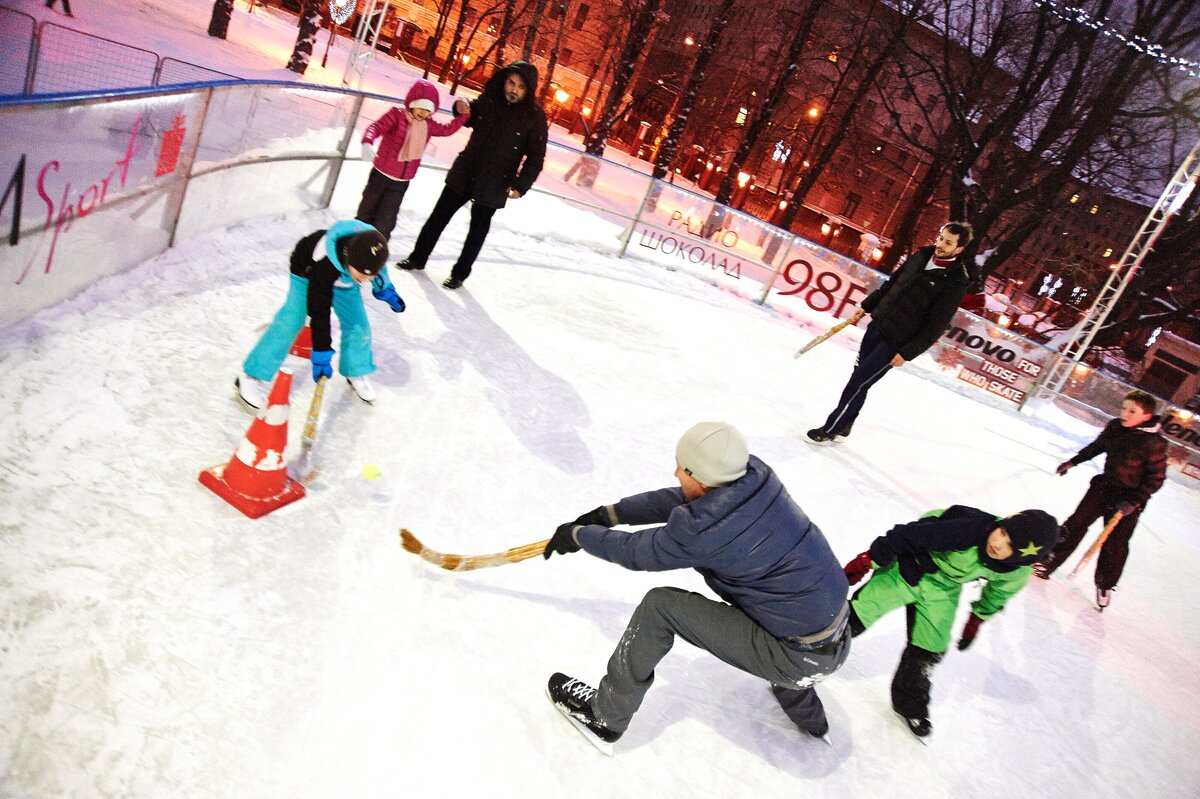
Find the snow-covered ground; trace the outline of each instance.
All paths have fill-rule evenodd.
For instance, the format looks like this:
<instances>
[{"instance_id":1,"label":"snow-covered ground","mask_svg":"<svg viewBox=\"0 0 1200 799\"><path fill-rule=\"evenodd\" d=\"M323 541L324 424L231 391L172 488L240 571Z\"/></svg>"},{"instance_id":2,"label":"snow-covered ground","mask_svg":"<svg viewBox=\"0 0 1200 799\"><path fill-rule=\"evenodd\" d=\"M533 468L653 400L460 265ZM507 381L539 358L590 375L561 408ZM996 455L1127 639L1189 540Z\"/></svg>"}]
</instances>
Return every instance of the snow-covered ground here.
<instances>
[{"instance_id":1,"label":"snow-covered ground","mask_svg":"<svg viewBox=\"0 0 1200 799\"><path fill-rule=\"evenodd\" d=\"M408 527L435 550L488 553L547 537L556 525L600 503L671 482L674 439L695 420L734 421L847 560L892 525L929 508L964 502L1002 513L1038 506L1065 517L1084 490L1091 466L1055 478L1052 467L1083 443L900 372L878 385L853 436L844 446L812 450L800 438L831 406L854 356L836 339L796 361L790 356L803 334L766 310L679 274L496 228L466 289L453 294L438 287L462 239L464 219L452 224L427 273L394 275L410 309L399 317L370 299L381 398L374 408L352 402L343 383L331 387L316 451L323 472L305 500L251 522L197 484L199 470L227 460L251 421L232 398L232 374L284 295L286 249L301 235L336 218L318 211L204 235L7 330L0 348L7 423L0 434L0 540L5 568L0 580L0 794L15 796L363 796L476 794L553 797L586 785L587 795L861 795L871 791L910 796L1197 795L1200 768L1190 756L1198 725L1195 525L1200 503L1193 481L1174 475L1146 511L1123 584L1107 614L1092 608L1088 577L1032 584L966 653L952 652L936 673L933 744L917 745L888 710L888 683L904 640L899 614L858 639L846 667L821 687L833 724L833 748L796 733L762 684L683 644L662 663L655 688L611 761L597 754L549 706L543 683L557 669L595 682L630 613L648 587L665 584L704 590L693 573L632 574L583 554L459 575L436 570L399 548L398 528ZM410 242L436 185L408 197L395 250ZM298 361L291 426L293 451L312 383ZM363 479L364 465L380 467L379 479Z\"/></svg>"},{"instance_id":2,"label":"snow-covered ground","mask_svg":"<svg viewBox=\"0 0 1200 799\"><path fill-rule=\"evenodd\" d=\"M611 759L599 755L555 712L543 694L548 675L561 670L595 683L635 604L656 584L707 590L692 572L632 573L582 554L457 575L432 568L399 547L400 526L441 552L489 553L548 537L559 523L622 495L671 484L675 438L696 420L735 422L847 561L890 527L930 508L965 502L1000 514L1039 506L1062 518L1073 509L1098 463L1055 477L1052 469L1096 432L1066 417L1038 422L1001 412L900 369L878 385L847 443L815 450L801 440L833 404L854 359L852 335L791 358L810 333L766 309L677 272L597 253L586 229L574 240L531 236L498 222L465 289L451 293L439 288L465 234L465 213L449 227L425 274L392 274L410 309L399 316L368 297L381 397L373 408L352 401L342 381L330 387L315 453L322 472L305 499L251 522L197 483L198 471L229 459L251 420L232 397L232 376L286 291L286 254L299 236L353 212L344 199L331 210L260 219L207 233L9 328L0 337L0 565L0 797L651 796L1098 796L1193 797L1200 794L1197 599L1199 495L1194 480L1173 473L1141 519L1126 575L1108 612L1093 609L1089 575L1032 583L965 653L951 651L935 673L930 746L915 743L888 709L888 686L904 640L899 613L856 640L848 664L819 688L832 721L832 748L792 729L763 684L682 643L661 664L653 690ZM393 256L406 253L440 186L434 177L413 182L392 243ZM292 458L312 386L306 364L293 358ZM79 1L76 17L150 9L167 0ZM570 208L542 196L548 218L572 219ZM180 5L206 22L210 3Z\"/></svg>"}]
</instances>

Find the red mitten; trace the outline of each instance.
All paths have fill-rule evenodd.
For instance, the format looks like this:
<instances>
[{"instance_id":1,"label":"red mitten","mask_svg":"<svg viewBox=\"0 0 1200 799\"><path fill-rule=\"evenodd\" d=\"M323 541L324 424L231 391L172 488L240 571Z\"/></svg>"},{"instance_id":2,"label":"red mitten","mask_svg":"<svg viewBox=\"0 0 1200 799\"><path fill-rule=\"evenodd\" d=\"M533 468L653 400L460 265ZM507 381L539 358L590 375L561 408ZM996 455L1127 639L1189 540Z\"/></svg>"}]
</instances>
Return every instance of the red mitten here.
<instances>
[{"instance_id":1,"label":"red mitten","mask_svg":"<svg viewBox=\"0 0 1200 799\"><path fill-rule=\"evenodd\" d=\"M869 551L864 551L857 556L844 566L844 571L850 585L854 585L861 581L873 568Z\"/></svg>"},{"instance_id":2,"label":"red mitten","mask_svg":"<svg viewBox=\"0 0 1200 799\"><path fill-rule=\"evenodd\" d=\"M971 614L964 626L960 639L957 645L958 651L966 650L974 640L984 620L976 615Z\"/></svg>"}]
</instances>

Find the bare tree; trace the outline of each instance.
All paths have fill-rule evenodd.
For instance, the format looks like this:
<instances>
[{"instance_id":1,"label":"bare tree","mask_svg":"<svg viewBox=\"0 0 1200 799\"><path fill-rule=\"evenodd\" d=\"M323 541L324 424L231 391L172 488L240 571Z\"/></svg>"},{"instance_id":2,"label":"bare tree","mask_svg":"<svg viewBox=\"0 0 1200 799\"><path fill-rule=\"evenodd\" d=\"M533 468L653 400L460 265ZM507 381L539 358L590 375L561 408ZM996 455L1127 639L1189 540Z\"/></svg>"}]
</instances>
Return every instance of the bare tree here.
<instances>
[{"instance_id":1,"label":"bare tree","mask_svg":"<svg viewBox=\"0 0 1200 799\"><path fill-rule=\"evenodd\" d=\"M319 31L321 18L321 0L305 0L300 16L297 40L292 54L286 68L301 75L305 73L311 57L317 35Z\"/></svg>"},{"instance_id":2,"label":"bare tree","mask_svg":"<svg viewBox=\"0 0 1200 799\"><path fill-rule=\"evenodd\" d=\"M559 13L556 33L543 82L543 105L548 105L553 99L551 95L554 72L557 64L558 56L569 7L569 0L554 0L558 8Z\"/></svg>"},{"instance_id":3,"label":"bare tree","mask_svg":"<svg viewBox=\"0 0 1200 799\"><path fill-rule=\"evenodd\" d=\"M623 45L614 77L609 89L603 108L598 117L599 121L586 142L585 151L591 155L602 156L607 143L607 138L618 118L628 108L623 108L623 100L630 86L633 73L654 25L659 8L660 0L637 0L631 23Z\"/></svg>"},{"instance_id":4,"label":"bare tree","mask_svg":"<svg viewBox=\"0 0 1200 799\"><path fill-rule=\"evenodd\" d=\"M207 32L209 36L225 39L233 11L234 0L215 0Z\"/></svg>"},{"instance_id":5,"label":"bare tree","mask_svg":"<svg viewBox=\"0 0 1200 799\"><path fill-rule=\"evenodd\" d=\"M1135 161L1161 157L1144 146L1154 138L1152 119L1161 122L1170 111L1164 104L1155 111L1145 109L1146 91L1168 67L1093 26L1059 18L1045 9L1004 2L979 4L965 0L951 0L940 21L947 43L940 54L910 51L913 83L933 80L945 105L938 124L932 171L948 177L948 202L951 217L969 217L980 237L992 238L981 269L984 275L1013 255L1029 237L1067 204L1066 193L1079 181L1102 186L1139 171ZM1173 0L1146 0L1131 6L1111 0L1097 0L1092 14L1124 29L1128 38L1153 42L1169 50L1194 48L1200 40L1196 11ZM928 202L937 188L924 180L897 232L898 252L908 248L920 211L915 204Z\"/></svg>"},{"instance_id":6,"label":"bare tree","mask_svg":"<svg viewBox=\"0 0 1200 799\"><path fill-rule=\"evenodd\" d=\"M791 226L797 212L854 129L854 124L868 95L874 91L881 74L893 66L895 57L912 24L926 17L927 0L913 0L897 3L894 7L875 4L860 29L852 46L847 48L838 62L847 64L837 70L838 76L826 101L821 123L797 161L795 184L791 191L789 204L776 224L785 229Z\"/></svg>"},{"instance_id":7,"label":"bare tree","mask_svg":"<svg viewBox=\"0 0 1200 799\"><path fill-rule=\"evenodd\" d=\"M1184 321L1191 321L1194 332L1200 332L1200 190L1193 189L1188 198L1167 224L1167 228L1145 260L1114 312L1098 332L1094 343L1098 346L1115 346L1123 343L1129 334L1148 329L1161 328Z\"/></svg>"},{"instance_id":8,"label":"bare tree","mask_svg":"<svg viewBox=\"0 0 1200 799\"><path fill-rule=\"evenodd\" d=\"M426 45L426 56L423 68L422 78L428 79L436 52L449 20L449 16L454 6L454 0L433 0L433 5L437 12L437 20L433 31L428 38Z\"/></svg>"},{"instance_id":9,"label":"bare tree","mask_svg":"<svg viewBox=\"0 0 1200 799\"><path fill-rule=\"evenodd\" d=\"M725 29L736 0L722 0L712 16L712 22L689 73L687 81L680 92L678 102L678 110L674 115L669 130L657 150L652 175L658 180L665 176L678 150L680 137L687 125L709 67Z\"/></svg>"},{"instance_id":10,"label":"bare tree","mask_svg":"<svg viewBox=\"0 0 1200 799\"><path fill-rule=\"evenodd\" d=\"M460 82L473 74L489 61L490 57L501 46L501 39L498 37L489 45L479 57L475 59L474 63L465 69L456 68L453 73L453 78L450 88L451 95L456 92ZM490 19L494 18L497 14L506 13L511 6L509 0L501 0L483 11L479 18L475 22L461 47L462 52L469 51L481 27Z\"/></svg>"},{"instance_id":11,"label":"bare tree","mask_svg":"<svg viewBox=\"0 0 1200 799\"><path fill-rule=\"evenodd\" d=\"M532 17L527 29L522 51L522 58L527 61L531 61L535 42L537 34L540 28L542 17L549 0L534 0Z\"/></svg>"},{"instance_id":12,"label":"bare tree","mask_svg":"<svg viewBox=\"0 0 1200 799\"><path fill-rule=\"evenodd\" d=\"M765 93L757 109L753 112L730 162L725 175L716 193L715 203L727 206L732 196L735 182L744 163L761 135L772 121L775 110L798 72L801 53L809 39L815 21L828 0L809 0L803 13L792 30L787 50L772 77L771 85Z\"/></svg>"},{"instance_id":13,"label":"bare tree","mask_svg":"<svg viewBox=\"0 0 1200 799\"><path fill-rule=\"evenodd\" d=\"M438 81L442 82L452 71L456 71L459 63L459 50L466 24L471 12L470 7L470 0L460 0L459 11L452 38L449 51L438 77Z\"/></svg>"}]
</instances>

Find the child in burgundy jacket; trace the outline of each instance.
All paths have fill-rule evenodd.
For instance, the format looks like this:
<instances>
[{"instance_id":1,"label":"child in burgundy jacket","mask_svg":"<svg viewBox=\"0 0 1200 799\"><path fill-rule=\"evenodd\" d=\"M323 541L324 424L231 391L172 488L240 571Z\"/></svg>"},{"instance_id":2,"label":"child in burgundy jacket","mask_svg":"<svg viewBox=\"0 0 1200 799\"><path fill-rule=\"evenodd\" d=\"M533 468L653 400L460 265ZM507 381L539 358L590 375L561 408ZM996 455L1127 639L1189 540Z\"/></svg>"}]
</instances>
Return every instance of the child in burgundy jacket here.
<instances>
[{"instance_id":1,"label":"child in burgundy jacket","mask_svg":"<svg viewBox=\"0 0 1200 799\"><path fill-rule=\"evenodd\" d=\"M403 108L394 106L365 129L362 141L363 158L372 160L373 166L363 193L355 218L371 225L388 240L395 226L398 212L410 180L415 176L429 138L449 136L459 130L469 118L469 105L461 98L455 102L455 118L447 124L432 120L431 115L437 110L439 99L437 88L429 81L417 80L408 91Z\"/></svg>"}]
</instances>

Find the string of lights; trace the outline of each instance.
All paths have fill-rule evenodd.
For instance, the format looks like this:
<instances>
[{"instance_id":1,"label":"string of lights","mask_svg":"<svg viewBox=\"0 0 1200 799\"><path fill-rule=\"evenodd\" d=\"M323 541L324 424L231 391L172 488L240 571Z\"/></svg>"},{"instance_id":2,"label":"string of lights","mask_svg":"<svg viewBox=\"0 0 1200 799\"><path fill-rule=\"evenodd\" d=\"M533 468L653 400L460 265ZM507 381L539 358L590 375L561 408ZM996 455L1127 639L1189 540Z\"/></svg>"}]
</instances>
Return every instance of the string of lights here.
<instances>
[{"instance_id":1,"label":"string of lights","mask_svg":"<svg viewBox=\"0 0 1200 799\"><path fill-rule=\"evenodd\" d=\"M329 5L330 15L335 24L340 25L344 24L350 17L356 8L357 0L329 0Z\"/></svg>"},{"instance_id":2,"label":"string of lights","mask_svg":"<svg viewBox=\"0 0 1200 799\"><path fill-rule=\"evenodd\" d=\"M1200 77L1200 62L1169 54L1162 45L1154 43L1139 35L1129 36L1112 27L1110 18L1106 17L1099 19L1093 18L1086 10L1076 6L1062 5L1051 0L1034 0L1034 5L1065 21L1084 26L1092 30L1099 30L1106 36L1114 38L1138 52L1162 63L1176 68L1191 77Z\"/></svg>"}]
</instances>

